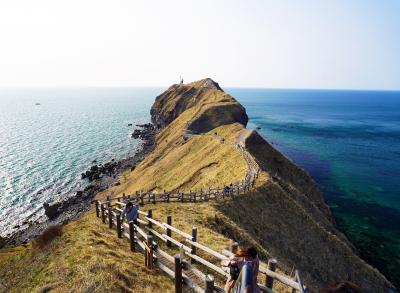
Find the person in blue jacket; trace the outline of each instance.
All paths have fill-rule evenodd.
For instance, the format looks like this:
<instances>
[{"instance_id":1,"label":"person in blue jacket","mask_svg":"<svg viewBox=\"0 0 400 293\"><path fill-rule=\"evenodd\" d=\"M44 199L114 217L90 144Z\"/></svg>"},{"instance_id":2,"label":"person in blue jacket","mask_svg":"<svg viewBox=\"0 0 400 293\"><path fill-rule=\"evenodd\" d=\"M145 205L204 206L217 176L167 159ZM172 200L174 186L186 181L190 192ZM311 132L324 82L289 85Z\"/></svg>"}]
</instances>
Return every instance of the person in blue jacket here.
<instances>
[{"instance_id":1,"label":"person in blue jacket","mask_svg":"<svg viewBox=\"0 0 400 293\"><path fill-rule=\"evenodd\" d=\"M124 221L125 215L126 215L128 223L132 221L136 223L136 221L138 217L138 208L137 206L132 204L132 202L128 202L123 210L121 218L121 223L125 222Z\"/></svg>"}]
</instances>

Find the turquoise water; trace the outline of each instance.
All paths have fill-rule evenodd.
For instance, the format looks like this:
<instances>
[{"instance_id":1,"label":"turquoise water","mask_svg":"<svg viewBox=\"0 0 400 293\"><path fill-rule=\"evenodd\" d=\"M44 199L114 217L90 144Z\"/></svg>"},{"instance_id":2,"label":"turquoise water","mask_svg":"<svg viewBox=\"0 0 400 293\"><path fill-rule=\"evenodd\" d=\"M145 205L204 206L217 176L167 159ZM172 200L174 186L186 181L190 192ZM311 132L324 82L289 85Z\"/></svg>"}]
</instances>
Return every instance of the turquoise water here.
<instances>
[{"instance_id":1,"label":"turquoise water","mask_svg":"<svg viewBox=\"0 0 400 293\"><path fill-rule=\"evenodd\" d=\"M92 161L104 162L114 159L120 159L134 152L139 142L129 136L134 128L127 123L144 123L150 120L149 109L161 89L119 88L109 88L37 89L0 89L0 234L5 235L12 231L13 227L28 219L37 219L43 214L42 207L43 202L57 200L58 197L72 195L74 190L82 188L86 183L80 179L80 174L92 165Z\"/></svg>"},{"instance_id":2,"label":"turquoise water","mask_svg":"<svg viewBox=\"0 0 400 293\"><path fill-rule=\"evenodd\" d=\"M260 131L265 138L297 164L309 172L320 186L337 220L338 226L358 248L362 257L378 268L400 287L400 102L400 92L356 91L288 90L241 89L228 89L227 91L238 99L246 108L250 118L249 127L261 127Z\"/></svg>"}]
</instances>

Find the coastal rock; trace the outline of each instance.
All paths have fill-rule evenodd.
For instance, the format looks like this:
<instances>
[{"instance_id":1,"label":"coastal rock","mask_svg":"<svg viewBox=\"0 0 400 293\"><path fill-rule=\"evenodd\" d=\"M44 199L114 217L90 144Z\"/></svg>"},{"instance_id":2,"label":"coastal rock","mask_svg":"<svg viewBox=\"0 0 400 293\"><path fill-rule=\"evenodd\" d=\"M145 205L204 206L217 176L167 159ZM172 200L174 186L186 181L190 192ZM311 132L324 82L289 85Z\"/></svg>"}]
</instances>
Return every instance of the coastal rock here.
<instances>
[{"instance_id":1,"label":"coastal rock","mask_svg":"<svg viewBox=\"0 0 400 293\"><path fill-rule=\"evenodd\" d=\"M4 247L6 244L6 239L0 236L0 249Z\"/></svg>"},{"instance_id":2,"label":"coastal rock","mask_svg":"<svg viewBox=\"0 0 400 293\"><path fill-rule=\"evenodd\" d=\"M154 127L152 124L148 123L149 124L136 124L137 128L138 127L143 129L135 129L131 136L132 138L145 140L150 141L154 131Z\"/></svg>"},{"instance_id":3,"label":"coastal rock","mask_svg":"<svg viewBox=\"0 0 400 293\"><path fill-rule=\"evenodd\" d=\"M45 212L46 216L50 219L52 219L56 217L60 214L59 207L62 205L59 203L54 204L50 205L49 203L44 203L43 205Z\"/></svg>"}]
</instances>

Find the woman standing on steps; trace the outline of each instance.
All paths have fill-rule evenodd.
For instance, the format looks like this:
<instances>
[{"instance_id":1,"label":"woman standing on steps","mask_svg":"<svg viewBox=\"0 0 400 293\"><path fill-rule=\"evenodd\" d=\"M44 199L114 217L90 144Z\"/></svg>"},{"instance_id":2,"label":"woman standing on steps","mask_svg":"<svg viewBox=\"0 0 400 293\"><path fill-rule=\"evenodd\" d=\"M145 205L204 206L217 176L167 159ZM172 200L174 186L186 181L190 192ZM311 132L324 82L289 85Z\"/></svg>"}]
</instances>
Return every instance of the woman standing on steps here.
<instances>
[{"instance_id":1,"label":"woman standing on steps","mask_svg":"<svg viewBox=\"0 0 400 293\"><path fill-rule=\"evenodd\" d=\"M260 289L257 284L257 278L259 270L259 262L257 250L253 246L249 246L243 249L240 247L234 256L230 258L228 265L230 269L230 276L229 276L225 286L225 292L230 293L234 293L238 292L243 293L261 293Z\"/></svg>"}]
</instances>

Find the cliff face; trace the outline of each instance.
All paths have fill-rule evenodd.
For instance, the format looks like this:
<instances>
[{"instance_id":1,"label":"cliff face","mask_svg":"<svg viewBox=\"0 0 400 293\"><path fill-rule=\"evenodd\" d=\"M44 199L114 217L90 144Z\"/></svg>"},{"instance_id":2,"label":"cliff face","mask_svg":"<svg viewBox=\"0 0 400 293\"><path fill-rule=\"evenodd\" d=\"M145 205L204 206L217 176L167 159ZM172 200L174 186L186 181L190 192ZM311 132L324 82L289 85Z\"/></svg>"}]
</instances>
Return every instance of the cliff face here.
<instances>
[{"instance_id":1,"label":"cliff face","mask_svg":"<svg viewBox=\"0 0 400 293\"><path fill-rule=\"evenodd\" d=\"M248 118L244 107L237 102L234 98L227 94L220 88L218 84L210 79L206 79L195 82L186 85L182 84L172 86L166 91L157 97L151 109L152 122L158 128L162 128L168 125L182 113L188 109L196 107L196 111L193 116L187 123L186 130L196 133L205 133L219 126L230 124L237 122L245 126L248 122Z\"/></svg>"},{"instance_id":2,"label":"cliff face","mask_svg":"<svg viewBox=\"0 0 400 293\"><path fill-rule=\"evenodd\" d=\"M278 258L280 268L289 273L295 268L300 270L303 281L314 291L329 283L340 280L350 280L361 286L365 292L385 292L391 285L385 277L358 257L354 248L344 235L337 230L331 213L317 185L309 175L276 150L255 131L246 129L248 118L245 110L234 98L227 94L212 79L205 79L187 84L174 85L158 96L151 110L152 120L158 129L155 150L127 176L121 185L106 191L116 194L126 193L131 194L139 190L159 191L166 190L170 191L185 190L222 186L242 180L249 169L248 158L256 162L262 171L256 182L256 188L249 193L224 202L211 202L204 205L215 214L215 218L207 220L207 227L245 244L252 244L256 246L264 260L270 257ZM245 159L242 149L249 155ZM195 223L200 227L202 223Z\"/></svg>"}]
</instances>

